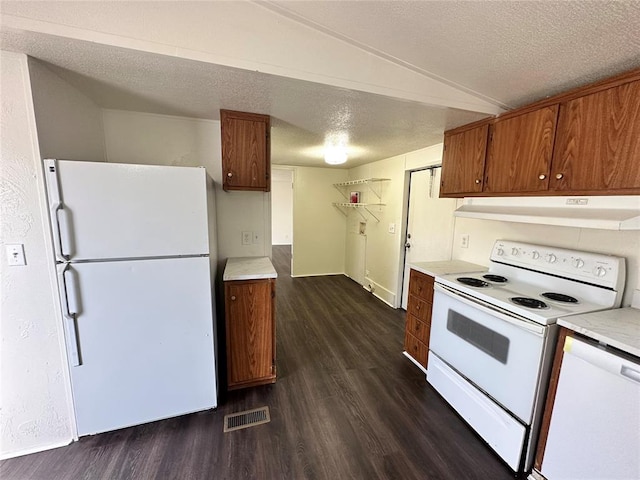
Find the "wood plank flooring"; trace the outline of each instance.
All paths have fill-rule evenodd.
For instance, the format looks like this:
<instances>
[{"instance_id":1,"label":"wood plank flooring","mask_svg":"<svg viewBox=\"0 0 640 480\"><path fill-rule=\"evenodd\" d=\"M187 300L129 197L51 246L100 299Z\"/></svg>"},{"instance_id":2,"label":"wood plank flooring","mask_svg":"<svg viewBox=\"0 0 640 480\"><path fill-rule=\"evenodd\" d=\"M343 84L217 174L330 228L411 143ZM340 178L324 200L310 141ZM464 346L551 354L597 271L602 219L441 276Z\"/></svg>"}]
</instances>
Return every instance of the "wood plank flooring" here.
<instances>
[{"instance_id":1,"label":"wood plank flooring","mask_svg":"<svg viewBox=\"0 0 640 480\"><path fill-rule=\"evenodd\" d=\"M223 404L216 410L167 420L84 438L70 446L4 461L0 465L0 478L5 479L304 479L314 480L363 479L441 480L480 479L499 480L513 478L513 474L446 404L426 382L423 374L402 355L404 311L389 308L348 278L341 276L290 278L290 247L276 246L273 251L274 263L279 273L277 284L277 384L227 393ZM223 434L223 418L225 414L263 406L270 406L271 423Z\"/></svg>"}]
</instances>

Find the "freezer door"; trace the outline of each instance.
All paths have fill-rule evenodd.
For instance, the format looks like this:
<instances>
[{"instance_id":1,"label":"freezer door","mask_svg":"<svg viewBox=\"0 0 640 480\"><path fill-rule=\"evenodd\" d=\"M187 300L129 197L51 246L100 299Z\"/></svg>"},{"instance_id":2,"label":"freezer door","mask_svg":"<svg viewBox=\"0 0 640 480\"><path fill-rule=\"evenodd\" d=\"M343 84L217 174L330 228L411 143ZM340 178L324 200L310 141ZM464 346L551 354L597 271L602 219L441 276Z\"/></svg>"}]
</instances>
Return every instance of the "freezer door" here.
<instances>
[{"instance_id":1,"label":"freezer door","mask_svg":"<svg viewBox=\"0 0 640 480\"><path fill-rule=\"evenodd\" d=\"M70 361L72 387L79 436L88 435L216 407L217 402L214 351L214 332L208 257L102 262L74 264L65 273L65 282L61 287L72 291L67 296L74 299L69 308L75 319L75 338L69 336L66 342L74 342L78 352L79 362Z\"/></svg>"},{"instance_id":2,"label":"freezer door","mask_svg":"<svg viewBox=\"0 0 640 480\"><path fill-rule=\"evenodd\" d=\"M59 261L71 260L114 259L172 256L209 254L206 198L206 174L204 168L117 164L56 160L45 160L45 172L56 255Z\"/></svg>"}]
</instances>

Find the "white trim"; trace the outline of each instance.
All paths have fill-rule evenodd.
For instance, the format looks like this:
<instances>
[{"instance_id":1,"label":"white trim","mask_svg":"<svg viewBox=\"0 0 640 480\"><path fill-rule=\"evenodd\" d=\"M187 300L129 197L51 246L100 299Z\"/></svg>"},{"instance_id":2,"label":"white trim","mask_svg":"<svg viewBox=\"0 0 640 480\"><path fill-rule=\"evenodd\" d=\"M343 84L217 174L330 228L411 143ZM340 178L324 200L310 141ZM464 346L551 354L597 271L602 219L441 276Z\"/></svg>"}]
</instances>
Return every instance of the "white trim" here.
<instances>
[{"instance_id":1,"label":"white trim","mask_svg":"<svg viewBox=\"0 0 640 480\"><path fill-rule=\"evenodd\" d=\"M7 454L0 455L0 460L5 460L21 456L28 455L45 451L53 449L68 446L76 440L65 440L67 441L32 448L9 453Z\"/></svg>"},{"instance_id":2,"label":"white trim","mask_svg":"<svg viewBox=\"0 0 640 480\"><path fill-rule=\"evenodd\" d=\"M347 277L347 278L351 278L343 272L336 272L334 273L325 273L309 274L305 274L291 275L292 278L317 277L326 276L343 275Z\"/></svg>"},{"instance_id":3,"label":"white trim","mask_svg":"<svg viewBox=\"0 0 640 480\"><path fill-rule=\"evenodd\" d=\"M424 367L419 363L409 354L405 351L402 351L403 355L406 357L420 369L425 375L426 378L427 372L427 371L425 367Z\"/></svg>"}]
</instances>

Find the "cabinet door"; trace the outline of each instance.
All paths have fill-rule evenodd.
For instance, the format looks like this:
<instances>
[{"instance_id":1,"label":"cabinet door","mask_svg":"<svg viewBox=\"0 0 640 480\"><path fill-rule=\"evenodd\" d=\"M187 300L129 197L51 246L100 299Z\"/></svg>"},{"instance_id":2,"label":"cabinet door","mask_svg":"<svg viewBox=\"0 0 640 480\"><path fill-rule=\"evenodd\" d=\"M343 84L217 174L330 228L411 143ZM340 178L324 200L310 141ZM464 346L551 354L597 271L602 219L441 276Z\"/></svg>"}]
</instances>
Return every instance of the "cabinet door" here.
<instances>
[{"instance_id":1,"label":"cabinet door","mask_svg":"<svg viewBox=\"0 0 640 480\"><path fill-rule=\"evenodd\" d=\"M488 132L488 123L459 133L445 134L444 143L443 163L440 196L461 196L466 193L482 193L482 182L484 171Z\"/></svg>"},{"instance_id":2,"label":"cabinet door","mask_svg":"<svg viewBox=\"0 0 640 480\"><path fill-rule=\"evenodd\" d=\"M640 80L569 101L561 108L556 146L553 163L553 169L550 188L557 191L613 191L618 190L622 193L640 193Z\"/></svg>"},{"instance_id":3,"label":"cabinet door","mask_svg":"<svg viewBox=\"0 0 640 480\"><path fill-rule=\"evenodd\" d=\"M544 191L548 189L549 177L558 111L558 105L553 105L527 113L495 122L491 130L485 172L484 192L491 193L523 193Z\"/></svg>"},{"instance_id":4,"label":"cabinet door","mask_svg":"<svg viewBox=\"0 0 640 480\"><path fill-rule=\"evenodd\" d=\"M274 330L272 306L272 282L267 280L254 282L229 282L225 284L225 296L227 324L227 344L228 384L231 385L271 376L273 372L274 346Z\"/></svg>"},{"instance_id":5,"label":"cabinet door","mask_svg":"<svg viewBox=\"0 0 640 480\"><path fill-rule=\"evenodd\" d=\"M270 187L270 158L269 129L270 121L268 116L262 115L221 110L222 158L223 188L227 190L246 190L269 191Z\"/></svg>"}]
</instances>

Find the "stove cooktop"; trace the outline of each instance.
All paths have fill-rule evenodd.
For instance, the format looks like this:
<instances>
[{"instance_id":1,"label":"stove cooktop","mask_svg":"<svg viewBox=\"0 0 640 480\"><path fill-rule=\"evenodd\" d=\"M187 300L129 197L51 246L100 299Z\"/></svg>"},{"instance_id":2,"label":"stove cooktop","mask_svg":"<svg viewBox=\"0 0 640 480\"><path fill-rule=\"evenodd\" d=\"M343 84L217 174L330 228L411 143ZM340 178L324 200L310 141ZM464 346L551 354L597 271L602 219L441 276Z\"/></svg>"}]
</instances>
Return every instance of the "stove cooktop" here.
<instances>
[{"instance_id":1,"label":"stove cooktop","mask_svg":"<svg viewBox=\"0 0 640 480\"><path fill-rule=\"evenodd\" d=\"M551 324L561 317L605 309L613 307L612 293L601 288L577 283L569 280L539 275L526 281L505 271L508 267L502 266L499 273L475 273L447 275L436 277L436 282L475 298L496 306L530 320L546 325ZM491 281L494 276L499 277L499 281Z\"/></svg>"}]
</instances>

